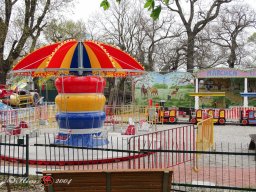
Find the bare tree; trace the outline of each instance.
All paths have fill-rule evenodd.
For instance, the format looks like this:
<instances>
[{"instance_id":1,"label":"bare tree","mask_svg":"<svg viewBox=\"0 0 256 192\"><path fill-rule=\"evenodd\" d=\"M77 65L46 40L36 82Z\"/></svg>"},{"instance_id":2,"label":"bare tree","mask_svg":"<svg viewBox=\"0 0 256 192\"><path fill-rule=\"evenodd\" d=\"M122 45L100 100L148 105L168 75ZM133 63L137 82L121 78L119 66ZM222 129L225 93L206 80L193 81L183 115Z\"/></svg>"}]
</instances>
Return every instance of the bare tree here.
<instances>
[{"instance_id":1,"label":"bare tree","mask_svg":"<svg viewBox=\"0 0 256 192\"><path fill-rule=\"evenodd\" d=\"M86 39L87 32L86 31L85 23L82 21L77 21L67 20L63 19L59 20L54 19L48 24L44 31L45 37L46 39L49 43L53 42L57 42L62 41L69 39L73 39L82 40Z\"/></svg>"},{"instance_id":2,"label":"bare tree","mask_svg":"<svg viewBox=\"0 0 256 192\"><path fill-rule=\"evenodd\" d=\"M174 24L175 22L172 16L166 16L163 18L155 21L150 18L147 17L141 18L140 26L140 30L144 32L146 36L145 39L144 46L147 47L146 52L146 61L144 64L145 68L149 71L154 71L156 68L155 63L157 63L156 59L159 52L161 52L161 48L162 49L166 48L162 46L163 41L168 41L172 40L177 37L181 36L181 29L179 28L176 29Z\"/></svg>"},{"instance_id":3,"label":"bare tree","mask_svg":"<svg viewBox=\"0 0 256 192\"><path fill-rule=\"evenodd\" d=\"M0 17L0 76L0 83L5 83L7 74L16 59L19 58L27 42L30 41L31 45L30 50L34 49L36 42L47 22L48 17L54 10L62 8L65 4L73 0L47 0L43 1L37 0L27 0L23 1L19 0L6 0L4 1L0 1L1 12Z\"/></svg>"},{"instance_id":4,"label":"bare tree","mask_svg":"<svg viewBox=\"0 0 256 192\"><path fill-rule=\"evenodd\" d=\"M158 51L158 56L157 61L158 61L160 65L159 67L160 71L165 72L175 71L179 69L184 67L185 59L186 48L186 44L182 36L179 38L175 38L175 40L164 41L160 46L163 48Z\"/></svg>"},{"instance_id":5,"label":"bare tree","mask_svg":"<svg viewBox=\"0 0 256 192\"><path fill-rule=\"evenodd\" d=\"M100 37L99 39L116 45L133 56L142 63L147 71L151 71L155 70L155 63L158 63L155 60L158 51L163 47L159 46L162 42L168 39L172 39L180 35L180 28L175 28L174 22L175 22L172 16L168 15L156 21L153 21L143 7L143 5L141 2L128 0L123 0L119 5L113 4L109 10L105 12L104 17L97 19L99 30L102 34L102 40Z\"/></svg>"},{"instance_id":6,"label":"bare tree","mask_svg":"<svg viewBox=\"0 0 256 192\"><path fill-rule=\"evenodd\" d=\"M245 59L243 60L243 64L244 63L246 68L255 68L256 66L256 54L255 56L256 48L256 33L254 32L253 34L249 36L247 42L245 46L245 49L244 49L247 54L246 55Z\"/></svg>"},{"instance_id":7,"label":"bare tree","mask_svg":"<svg viewBox=\"0 0 256 192\"><path fill-rule=\"evenodd\" d=\"M92 36L97 38L97 40L109 43L114 44L123 50L129 53L133 53L134 49L134 36L138 31L137 24L139 20L140 16L140 10L136 9L131 6L137 6L132 3L128 1L123 1L119 6L114 4L110 9L102 14L98 14L94 16L90 19L90 23L94 23L93 28L97 28ZM94 31L90 30L91 26L87 26L90 31ZM132 1L136 4L139 2Z\"/></svg>"},{"instance_id":8,"label":"bare tree","mask_svg":"<svg viewBox=\"0 0 256 192\"><path fill-rule=\"evenodd\" d=\"M229 68L233 68L237 65L239 65L243 55L243 47L245 43L246 37L245 39L244 33L247 28L256 27L256 13L247 6L245 5L233 5L233 6L225 8L218 19L218 23L213 27L214 33L212 34L217 36L211 38L211 41L217 45L223 48L228 49L228 53L227 62Z\"/></svg>"},{"instance_id":9,"label":"bare tree","mask_svg":"<svg viewBox=\"0 0 256 192\"><path fill-rule=\"evenodd\" d=\"M195 51L196 53L194 57L195 59L195 65L200 69L210 68L225 65L226 61L227 50L226 49L215 44L211 42L211 39L213 35L213 30L212 25L208 25L201 33L197 35L195 43Z\"/></svg>"},{"instance_id":10,"label":"bare tree","mask_svg":"<svg viewBox=\"0 0 256 192\"><path fill-rule=\"evenodd\" d=\"M229 3L233 0L217 0L204 2L200 0L189 0L185 2L181 2L180 0L176 0L170 1L160 0L161 4L162 5L172 12L177 14L184 26L186 30L187 38L187 46L186 59L187 71L189 71L193 70L194 66L195 45L196 37L207 25L209 23L215 19L218 15L220 11L221 6L225 3ZM187 11L186 9L189 5L189 9Z\"/></svg>"}]
</instances>

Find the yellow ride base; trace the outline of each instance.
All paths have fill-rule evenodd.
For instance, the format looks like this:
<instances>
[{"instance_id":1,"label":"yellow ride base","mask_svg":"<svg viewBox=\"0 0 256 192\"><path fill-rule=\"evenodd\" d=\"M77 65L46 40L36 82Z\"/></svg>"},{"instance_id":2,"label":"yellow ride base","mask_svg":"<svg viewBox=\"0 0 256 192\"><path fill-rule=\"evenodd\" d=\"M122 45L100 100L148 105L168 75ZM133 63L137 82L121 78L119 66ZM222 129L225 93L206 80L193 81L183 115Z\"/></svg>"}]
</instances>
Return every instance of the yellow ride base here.
<instances>
[{"instance_id":1,"label":"yellow ride base","mask_svg":"<svg viewBox=\"0 0 256 192\"><path fill-rule=\"evenodd\" d=\"M59 111L62 112L72 112L99 111L103 111L106 99L104 95L103 94L91 93L89 94L59 94L55 99L56 104Z\"/></svg>"}]
</instances>

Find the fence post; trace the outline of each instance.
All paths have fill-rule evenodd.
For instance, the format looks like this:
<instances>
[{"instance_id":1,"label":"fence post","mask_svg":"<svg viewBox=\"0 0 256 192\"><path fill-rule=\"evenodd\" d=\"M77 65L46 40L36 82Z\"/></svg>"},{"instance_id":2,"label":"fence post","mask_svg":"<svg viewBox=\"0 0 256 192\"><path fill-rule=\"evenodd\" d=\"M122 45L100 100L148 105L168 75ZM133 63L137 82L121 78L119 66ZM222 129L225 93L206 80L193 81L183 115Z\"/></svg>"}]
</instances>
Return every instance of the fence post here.
<instances>
[{"instance_id":1,"label":"fence post","mask_svg":"<svg viewBox=\"0 0 256 192\"><path fill-rule=\"evenodd\" d=\"M29 134L26 134L26 177L30 176L29 175Z\"/></svg>"},{"instance_id":2,"label":"fence post","mask_svg":"<svg viewBox=\"0 0 256 192\"><path fill-rule=\"evenodd\" d=\"M130 152L131 148L130 143L131 145L131 139L135 137L132 137L128 139L128 152L129 150L128 155L129 159L128 160L128 169L131 169L131 158L130 157L131 153Z\"/></svg>"}]
</instances>

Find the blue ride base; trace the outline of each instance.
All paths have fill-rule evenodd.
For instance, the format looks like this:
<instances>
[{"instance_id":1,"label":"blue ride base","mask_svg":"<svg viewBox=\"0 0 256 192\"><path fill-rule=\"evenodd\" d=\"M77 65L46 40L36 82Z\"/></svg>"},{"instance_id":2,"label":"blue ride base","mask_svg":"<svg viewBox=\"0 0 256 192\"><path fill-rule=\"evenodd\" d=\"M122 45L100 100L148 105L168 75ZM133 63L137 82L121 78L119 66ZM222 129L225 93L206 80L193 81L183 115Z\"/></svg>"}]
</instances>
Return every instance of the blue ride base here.
<instances>
[{"instance_id":1,"label":"blue ride base","mask_svg":"<svg viewBox=\"0 0 256 192\"><path fill-rule=\"evenodd\" d=\"M95 147L102 146L108 144L108 139L105 137L100 136L102 132L96 131L95 130L95 129L99 128L100 129L104 126L104 122L106 117L105 112L99 111L101 112L92 112L70 113L59 113L56 115L56 119L59 126L59 128L64 129L67 131L65 132L60 132L55 140L55 144L74 146L85 147ZM84 131L89 131L90 133L81 134L71 133L67 133L70 131L74 130L78 131L77 130L81 131L86 130ZM94 132L89 130L94 128L95 133L92 133Z\"/></svg>"},{"instance_id":2,"label":"blue ride base","mask_svg":"<svg viewBox=\"0 0 256 192\"><path fill-rule=\"evenodd\" d=\"M54 143L58 145L76 146L79 147L88 147L90 148L97 147L105 145L107 145L109 142L107 138L99 136L96 134L71 134L71 135L64 133L59 133L58 136L58 138L55 138L55 142Z\"/></svg>"}]
</instances>

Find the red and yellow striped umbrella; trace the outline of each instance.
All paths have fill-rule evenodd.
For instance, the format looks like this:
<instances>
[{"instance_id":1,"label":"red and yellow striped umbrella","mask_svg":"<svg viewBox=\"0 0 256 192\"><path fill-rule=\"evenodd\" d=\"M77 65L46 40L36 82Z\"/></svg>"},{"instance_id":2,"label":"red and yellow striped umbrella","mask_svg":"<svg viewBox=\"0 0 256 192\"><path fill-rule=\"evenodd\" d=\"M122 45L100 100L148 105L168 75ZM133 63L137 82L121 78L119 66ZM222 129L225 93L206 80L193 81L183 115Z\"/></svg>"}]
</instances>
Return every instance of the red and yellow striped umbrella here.
<instances>
[{"instance_id":1,"label":"red and yellow striped umbrella","mask_svg":"<svg viewBox=\"0 0 256 192\"><path fill-rule=\"evenodd\" d=\"M132 57L123 51L116 47L106 44L98 42L93 41L89 41L79 42L75 40L70 40L59 43L52 44L41 48L31 53L25 57L14 66L11 73L22 75L41 76L49 76L61 74L77 74L81 75L89 73L97 74L108 77L120 76L141 75L144 71L144 67L137 61Z\"/></svg>"}]
</instances>

